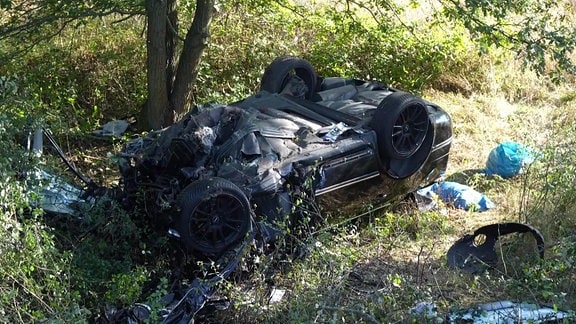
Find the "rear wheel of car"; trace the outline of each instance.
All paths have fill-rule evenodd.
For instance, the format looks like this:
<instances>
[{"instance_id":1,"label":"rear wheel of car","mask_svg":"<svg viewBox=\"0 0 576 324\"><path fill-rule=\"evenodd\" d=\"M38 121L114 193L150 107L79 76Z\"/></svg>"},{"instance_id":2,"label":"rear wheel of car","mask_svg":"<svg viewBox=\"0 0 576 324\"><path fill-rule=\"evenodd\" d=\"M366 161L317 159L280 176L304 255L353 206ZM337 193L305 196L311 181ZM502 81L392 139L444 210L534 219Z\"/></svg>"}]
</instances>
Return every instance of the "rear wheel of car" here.
<instances>
[{"instance_id":1,"label":"rear wheel of car","mask_svg":"<svg viewBox=\"0 0 576 324\"><path fill-rule=\"evenodd\" d=\"M430 124L428 113L425 102L416 96L407 93L399 92L394 92L387 97L381 102L376 111L370 124L377 134L379 155L382 161L389 159L407 159L416 153L421 147L427 135Z\"/></svg>"},{"instance_id":2,"label":"rear wheel of car","mask_svg":"<svg viewBox=\"0 0 576 324\"><path fill-rule=\"evenodd\" d=\"M261 81L261 89L273 93L280 93L286 86L292 77L296 76L303 80L308 89L305 95L305 99L310 99L315 91L317 83L317 75L312 65L307 60L292 56L281 56L274 60L266 69Z\"/></svg>"},{"instance_id":3,"label":"rear wheel of car","mask_svg":"<svg viewBox=\"0 0 576 324\"><path fill-rule=\"evenodd\" d=\"M180 194L178 202L180 214L176 222L180 237L188 251L198 253L204 256L217 257L245 237L251 226L251 209L246 195L234 184L226 179L218 178L213 178L194 182L187 186Z\"/></svg>"}]
</instances>

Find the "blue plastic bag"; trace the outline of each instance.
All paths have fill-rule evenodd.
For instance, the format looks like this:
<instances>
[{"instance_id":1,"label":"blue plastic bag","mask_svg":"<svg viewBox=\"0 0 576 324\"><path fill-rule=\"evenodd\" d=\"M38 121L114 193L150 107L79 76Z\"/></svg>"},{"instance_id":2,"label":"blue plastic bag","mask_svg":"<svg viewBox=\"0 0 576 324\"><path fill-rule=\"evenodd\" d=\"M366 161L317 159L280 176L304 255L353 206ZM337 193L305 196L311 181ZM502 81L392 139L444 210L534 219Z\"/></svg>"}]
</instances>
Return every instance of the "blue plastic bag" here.
<instances>
[{"instance_id":1,"label":"blue plastic bag","mask_svg":"<svg viewBox=\"0 0 576 324\"><path fill-rule=\"evenodd\" d=\"M517 142L504 142L495 147L490 153L486 164L485 175L498 175L504 178L509 178L522 173L526 166L527 166L534 162L534 157L531 149Z\"/></svg>"},{"instance_id":2,"label":"blue plastic bag","mask_svg":"<svg viewBox=\"0 0 576 324\"><path fill-rule=\"evenodd\" d=\"M430 188L430 190L439 196L441 200L448 204L452 204L457 208L466 210L481 211L485 211L495 207L495 204L487 197L483 194L466 185L461 184L454 182L445 181L440 183L434 183Z\"/></svg>"}]
</instances>

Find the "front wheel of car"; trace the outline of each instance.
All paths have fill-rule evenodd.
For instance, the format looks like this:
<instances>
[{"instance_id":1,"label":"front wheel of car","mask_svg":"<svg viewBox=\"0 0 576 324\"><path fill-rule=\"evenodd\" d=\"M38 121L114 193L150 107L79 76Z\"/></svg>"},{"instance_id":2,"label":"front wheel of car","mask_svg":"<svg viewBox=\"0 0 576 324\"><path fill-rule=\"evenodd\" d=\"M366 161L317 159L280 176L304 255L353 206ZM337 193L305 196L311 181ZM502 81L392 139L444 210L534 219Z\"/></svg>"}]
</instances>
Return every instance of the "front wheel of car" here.
<instances>
[{"instance_id":1,"label":"front wheel of car","mask_svg":"<svg viewBox=\"0 0 576 324\"><path fill-rule=\"evenodd\" d=\"M181 239L188 251L211 257L217 257L224 253L236 243L243 239L251 228L251 209L246 195L234 184L226 179L218 178L195 181L188 186L179 194L178 207L180 211L176 224Z\"/></svg>"},{"instance_id":2,"label":"front wheel of car","mask_svg":"<svg viewBox=\"0 0 576 324\"><path fill-rule=\"evenodd\" d=\"M382 161L389 159L406 159L415 154L421 147L428 133L430 122L425 102L421 99L413 95L402 92L393 92L380 103L370 123L371 128L374 129L377 135L379 155Z\"/></svg>"},{"instance_id":3,"label":"front wheel of car","mask_svg":"<svg viewBox=\"0 0 576 324\"><path fill-rule=\"evenodd\" d=\"M312 65L306 60L293 56L281 56L276 59L267 67L261 80L261 89L273 93L281 93L291 80L292 77L297 76L303 81L307 88L305 95L305 99L310 99L315 91L317 83L317 75Z\"/></svg>"}]
</instances>

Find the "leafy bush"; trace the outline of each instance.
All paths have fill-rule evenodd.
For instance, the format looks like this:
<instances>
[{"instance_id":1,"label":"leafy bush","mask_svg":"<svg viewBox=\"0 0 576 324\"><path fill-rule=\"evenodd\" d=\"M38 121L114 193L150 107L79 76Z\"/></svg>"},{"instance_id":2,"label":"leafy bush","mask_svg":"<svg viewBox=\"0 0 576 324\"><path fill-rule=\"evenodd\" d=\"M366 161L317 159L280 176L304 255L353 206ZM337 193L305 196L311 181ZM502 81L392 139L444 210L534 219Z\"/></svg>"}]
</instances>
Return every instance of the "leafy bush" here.
<instances>
[{"instance_id":1,"label":"leafy bush","mask_svg":"<svg viewBox=\"0 0 576 324\"><path fill-rule=\"evenodd\" d=\"M576 198L576 190L574 186L576 182L576 146L572 111L574 107L573 103L561 103L552 114L548 128L553 131L546 134L546 144L542 146L538 153L536 162L530 168L522 183L523 189L521 212L521 220L534 226L541 231L546 240L546 259L538 264L523 264L518 271L510 279L508 285L513 292L519 296L524 296L527 288L534 299L544 303L549 303L561 308L573 309L576 305L576 301L573 297L576 293L576 259L575 255L576 209L574 202Z\"/></svg>"},{"instance_id":2,"label":"leafy bush","mask_svg":"<svg viewBox=\"0 0 576 324\"><path fill-rule=\"evenodd\" d=\"M152 246L164 244L158 243L157 236L141 237L142 233L150 233L149 224L136 217L137 213L130 215L115 202L104 198L85 210L81 218L45 214L38 207L39 194L42 184L29 175L36 170L43 169L49 171L51 165L56 165L55 157L47 155L39 159L37 155L25 150L22 144L29 130L41 126L40 120L50 120L50 116L34 118L40 111L23 111L28 106L42 106L28 88L22 86L19 79L3 77L1 86L12 91L4 91L0 101L0 149L6 153L0 156L0 259L0 273L4 279L0 283L0 322L30 322L51 320L63 322L79 322L98 316L99 310L110 304L121 306L131 304L140 299L144 288L144 282L148 280L148 270L136 264L149 262ZM56 116L52 121L58 122L61 116ZM154 257L155 261L162 262L162 258ZM150 261L152 270L155 264Z\"/></svg>"},{"instance_id":3,"label":"leafy bush","mask_svg":"<svg viewBox=\"0 0 576 324\"><path fill-rule=\"evenodd\" d=\"M0 283L0 322L33 322L41 320L75 321L85 318L90 312L79 304L79 293L70 284L72 275L70 267L72 257L71 253L59 249L54 230L46 226L42 218L43 212L35 207L38 195L31 190L30 180L25 177L26 172L36 169L38 161L18 143L23 136L27 118L22 112L22 103L29 103L23 98L18 98L20 91L18 80L2 77L3 95L0 99L0 149L3 153L0 157L0 238L0 272L3 279ZM4 91L11 88L15 91Z\"/></svg>"},{"instance_id":4,"label":"leafy bush","mask_svg":"<svg viewBox=\"0 0 576 324\"><path fill-rule=\"evenodd\" d=\"M213 21L211 41L203 60L196 87L196 102L209 101L232 102L258 90L261 76L265 67L277 56L289 54L303 57L311 62L322 76L343 76L386 81L402 89L420 91L433 85L441 85L441 77L464 69L469 73L464 85L460 84L447 86L444 79L444 89L451 90L464 88L469 92L476 87L485 87L485 73L480 64L469 64L473 62L483 62L480 57L471 57L470 52L473 45L467 41L463 27L451 26L450 32L431 23L423 23L409 30L395 19L383 20L377 25L371 17L346 13L328 6L317 4L316 6L284 7L274 5L265 8L252 6L227 8Z\"/></svg>"},{"instance_id":5,"label":"leafy bush","mask_svg":"<svg viewBox=\"0 0 576 324\"><path fill-rule=\"evenodd\" d=\"M460 35L454 35L435 33L432 39L422 38L425 32L430 32L430 26L422 26L422 30L407 31L391 22L389 27L379 26L369 27L365 26L344 32L335 28L323 37L317 37L320 41L314 44L311 55L312 59L319 59L317 66L322 67L327 75L349 75L365 79L385 80L392 85L407 90L420 91L425 87L434 83L440 76L449 71L451 67L459 63L462 58L457 55L466 49L462 43Z\"/></svg>"},{"instance_id":6,"label":"leafy bush","mask_svg":"<svg viewBox=\"0 0 576 324\"><path fill-rule=\"evenodd\" d=\"M122 118L138 113L145 99L145 49L141 46L143 42L139 35L139 22L133 21L116 24L109 24L105 21L96 20L73 29L65 29L59 37L53 41L36 46L22 57L0 67L0 75L13 76L19 80L19 95L25 91L28 99L25 106L19 108L23 114L42 117L45 123L55 129L91 131L103 121L115 118Z\"/></svg>"},{"instance_id":7,"label":"leafy bush","mask_svg":"<svg viewBox=\"0 0 576 324\"><path fill-rule=\"evenodd\" d=\"M526 180L526 206L525 216L527 221L538 224L552 240L573 234L576 227L576 207L574 203L576 196L576 166L576 134L573 127L574 120L572 111L574 107L574 103L562 104L551 115L549 125L550 131L547 135L546 144L540 149L537 159L537 163L530 169L530 173Z\"/></svg>"}]
</instances>

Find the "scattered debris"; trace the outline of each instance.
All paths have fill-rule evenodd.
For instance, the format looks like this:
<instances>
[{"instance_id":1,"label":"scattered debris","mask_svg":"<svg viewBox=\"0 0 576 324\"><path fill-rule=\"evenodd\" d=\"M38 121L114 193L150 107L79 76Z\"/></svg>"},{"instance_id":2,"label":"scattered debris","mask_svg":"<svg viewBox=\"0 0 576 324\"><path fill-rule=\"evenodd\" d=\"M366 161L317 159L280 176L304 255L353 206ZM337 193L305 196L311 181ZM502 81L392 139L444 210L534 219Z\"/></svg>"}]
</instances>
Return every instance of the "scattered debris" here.
<instances>
[{"instance_id":1,"label":"scattered debris","mask_svg":"<svg viewBox=\"0 0 576 324\"><path fill-rule=\"evenodd\" d=\"M118 159L121 176L119 188L113 188L113 198L119 200L124 208L130 209L142 201L142 192L146 190L147 212L171 235L179 240L187 252L200 262L211 260L220 271L210 278L190 278L188 287L170 291L173 297L160 316L166 323L187 323L194 320L197 313L213 301L219 283L234 271L249 245L264 246L279 237L283 228L300 222L295 207L302 204L303 197L313 200L318 196L363 182L379 187L378 196L390 199L406 194L435 181L445 172L452 140L452 124L449 115L437 105L379 82L337 77L327 78L318 76L308 61L291 56L278 58L266 70L262 79L260 92L230 105L211 105L196 107L174 125L127 142ZM107 192L77 170L65 155L49 132L45 131L45 136L68 167L87 187L86 192ZM145 320L151 313L143 303L132 309L110 309L109 316L115 319L126 318L130 321ZM66 206L82 198L82 191L63 185L63 189L45 193L46 198L56 197L57 203ZM129 126L126 120L114 120L92 134L99 136L120 137ZM285 290L274 290L270 302L282 300ZM38 131L39 142L29 147L40 154L42 134ZM53 209L54 212L73 213L73 209Z\"/></svg>"},{"instance_id":2,"label":"scattered debris","mask_svg":"<svg viewBox=\"0 0 576 324\"><path fill-rule=\"evenodd\" d=\"M33 154L39 157L43 154L44 136L70 171L80 180L85 184L85 187L80 188L64 180L61 176L55 175L40 169L30 170L22 170L22 177L28 181L29 185L29 189L31 193L37 193L39 197L31 197L31 204L40 208L47 212L72 216L78 216L81 205L90 206L96 202L96 197L104 195L106 190L98 186L90 179L84 175L69 161L49 130L38 128L29 134L24 147Z\"/></svg>"},{"instance_id":3,"label":"scattered debris","mask_svg":"<svg viewBox=\"0 0 576 324\"><path fill-rule=\"evenodd\" d=\"M121 308L119 309L113 306L107 307L104 312L104 317L107 322L112 323L123 323L132 324L149 322L152 314L152 309L148 305L140 303L136 303L131 309L125 308Z\"/></svg>"},{"instance_id":4,"label":"scattered debris","mask_svg":"<svg viewBox=\"0 0 576 324\"><path fill-rule=\"evenodd\" d=\"M335 142L337 138L341 135L348 129L344 123L340 122L332 127L322 138L326 141Z\"/></svg>"},{"instance_id":5,"label":"scattered debris","mask_svg":"<svg viewBox=\"0 0 576 324\"><path fill-rule=\"evenodd\" d=\"M544 258L545 245L543 236L538 230L529 225L511 222L512 223L501 223L488 225L477 229L472 235L466 234L453 245L449 250L447 254L447 262L449 267L459 269L465 272L472 273L481 273L489 267L494 267L497 263L498 259L495 248L495 244L500 236L515 233L531 233L536 241L540 258Z\"/></svg>"},{"instance_id":6,"label":"scattered debris","mask_svg":"<svg viewBox=\"0 0 576 324\"><path fill-rule=\"evenodd\" d=\"M571 322L576 319L573 312L562 311L554 308L531 303L519 302L514 302L505 300L482 304L472 308L453 310L444 315L438 314L436 304L429 302L419 302L412 308L408 312L413 321L422 321L426 323L448 323L452 324L469 323L496 323L500 324L537 323L566 323Z\"/></svg>"}]
</instances>

